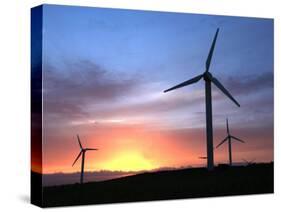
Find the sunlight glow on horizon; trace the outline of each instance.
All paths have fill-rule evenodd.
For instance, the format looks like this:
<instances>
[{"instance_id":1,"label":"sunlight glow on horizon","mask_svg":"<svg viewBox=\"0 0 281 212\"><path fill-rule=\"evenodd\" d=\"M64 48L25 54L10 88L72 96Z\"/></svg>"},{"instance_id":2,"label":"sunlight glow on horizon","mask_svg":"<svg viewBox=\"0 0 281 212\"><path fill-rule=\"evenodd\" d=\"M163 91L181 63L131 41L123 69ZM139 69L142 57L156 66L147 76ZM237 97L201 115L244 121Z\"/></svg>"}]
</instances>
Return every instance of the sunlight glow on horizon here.
<instances>
[{"instance_id":1,"label":"sunlight glow on horizon","mask_svg":"<svg viewBox=\"0 0 281 212\"><path fill-rule=\"evenodd\" d=\"M116 158L109 160L109 162L105 162L104 166L103 166L105 170L118 171L136 171L149 170L157 168L151 161L147 159L141 154L137 152L133 151L128 151L117 154Z\"/></svg>"}]
</instances>

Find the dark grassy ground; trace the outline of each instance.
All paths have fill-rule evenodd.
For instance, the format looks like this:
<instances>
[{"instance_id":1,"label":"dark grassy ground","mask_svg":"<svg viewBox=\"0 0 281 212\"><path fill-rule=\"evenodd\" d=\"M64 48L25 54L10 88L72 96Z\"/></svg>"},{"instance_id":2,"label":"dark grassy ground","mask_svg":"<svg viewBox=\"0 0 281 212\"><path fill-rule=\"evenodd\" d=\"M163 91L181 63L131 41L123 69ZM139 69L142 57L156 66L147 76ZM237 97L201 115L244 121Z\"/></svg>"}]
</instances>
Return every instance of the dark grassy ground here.
<instances>
[{"instance_id":1,"label":"dark grassy ground","mask_svg":"<svg viewBox=\"0 0 281 212\"><path fill-rule=\"evenodd\" d=\"M145 173L102 182L98 182L86 183L82 185L77 184L61 186L45 187L43 190L43 207L63 206L70 205L93 204L125 202L159 200L185 198L212 197L216 196L239 195L269 193L273 193L273 163L267 164L258 164L245 167L241 166L237 167L225 167L215 168L215 171L209 172L203 168L198 168L178 170L168 171L162 171L154 173Z\"/></svg>"}]
</instances>

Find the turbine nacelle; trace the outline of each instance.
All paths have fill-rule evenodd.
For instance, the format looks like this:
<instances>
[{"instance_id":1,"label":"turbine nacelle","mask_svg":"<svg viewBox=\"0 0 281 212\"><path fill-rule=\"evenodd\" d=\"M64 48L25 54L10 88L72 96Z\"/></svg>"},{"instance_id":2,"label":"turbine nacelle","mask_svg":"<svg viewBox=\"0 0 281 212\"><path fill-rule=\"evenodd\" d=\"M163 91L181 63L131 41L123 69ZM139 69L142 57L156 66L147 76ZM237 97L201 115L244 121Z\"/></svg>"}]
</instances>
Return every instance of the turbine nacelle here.
<instances>
[{"instance_id":1,"label":"turbine nacelle","mask_svg":"<svg viewBox=\"0 0 281 212\"><path fill-rule=\"evenodd\" d=\"M207 81L213 82L212 81L213 77L211 73L210 72L206 70L203 75L202 75L204 80Z\"/></svg>"}]
</instances>

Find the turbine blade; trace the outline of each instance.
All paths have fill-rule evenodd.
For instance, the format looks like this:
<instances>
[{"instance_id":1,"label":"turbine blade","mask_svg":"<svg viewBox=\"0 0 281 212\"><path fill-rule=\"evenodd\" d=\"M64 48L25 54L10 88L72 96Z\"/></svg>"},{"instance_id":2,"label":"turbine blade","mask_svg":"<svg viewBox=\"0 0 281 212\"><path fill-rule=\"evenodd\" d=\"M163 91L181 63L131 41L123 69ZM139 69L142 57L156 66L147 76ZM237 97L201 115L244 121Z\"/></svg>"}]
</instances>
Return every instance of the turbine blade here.
<instances>
[{"instance_id":1,"label":"turbine blade","mask_svg":"<svg viewBox=\"0 0 281 212\"><path fill-rule=\"evenodd\" d=\"M217 28L212 44L207 58L206 63L206 71L208 71L210 66L213 53L217 38L219 30L219 28Z\"/></svg>"},{"instance_id":2,"label":"turbine blade","mask_svg":"<svg viewBox=\"0 0 281 212\"><path fill-rule=\"evenodd\" d=\"M228 138L228 135L223 141L216 146L216 148L217 148L223 144Z\"/></svg>"},{"instance_id":3,"label":"turbine blade","mask_svg":"<svg viewBox=\"0 0 281 212\"><path fill-rule=\"evenodd\" d=\"M212 79L211 79L214 84L227 96L239 107L240 107L240 105L232 96L224 87L214 76Z\"/></svg>"},{"instance_id":4,"label":"turbine blade","mask_svg":"<svg viewBox=\"0 0 281 212\"><path fill-rule=\"evenodd\" d=\"M78 142L81 149L83 149L79 136L78 134L77 136Z\"/></svg>"},{"instance_id":5,"label":"turbine blade","mask_svg":"<svg viewBox=\"0 0 281 212\"><path fill-rule=\"evenodd\" d=\"M243 159L242 159L245 163L249 163L247 160Z\"/></svg>"},{"instance_id":6,"label":"turbine blade","mask_svg":"<svg viewBox=\"0 0 281 212\"><path fill-rule=\"evenodd\" d=\"M198 76L197 76L191 79L177 85L164 91L165 92L166 92L182 87L198 82L202 77L204 75L200 75Z\"/></svg>"},{"instance_id":7,"label":"turbine blade","mask_svg":"<svg viewBox=\"0 0 281 212\"><path fill-rule=\"evenodd\" d=\"M73 163L72 166L74 165L81 155L82 153L82 151L80 151L80 152Z\"/></svg>"},{"instance_id":8,"label":"turbine blade","mask_svg":"<svg viewBox=\"0 0 281 212\"><path fill-rule=\"evenodd\" d=\"M226 119L227 129L227 134L229 134L229 127L228 122L228 118Z\"/></svg>"},{"instance_id":9,"label":"turbine blade","mask_svg":"<svg viewBox=\"0 0 281 212\"><path fill-rule=\"evenodd\" d=\"M240 142L244 143L246 142L236 137L231 135L232 138Z\"/></svg>"},{"instance_id":10,"label":"turbine blade","mask_svg":"<svg viewBox=\"0 0 281 212\"><path fill-rule=\"evenodd\" d=\"M99 149L89 148L84 149L87 151L88 150L97 150Z\"/></svg>"}]
</instances>

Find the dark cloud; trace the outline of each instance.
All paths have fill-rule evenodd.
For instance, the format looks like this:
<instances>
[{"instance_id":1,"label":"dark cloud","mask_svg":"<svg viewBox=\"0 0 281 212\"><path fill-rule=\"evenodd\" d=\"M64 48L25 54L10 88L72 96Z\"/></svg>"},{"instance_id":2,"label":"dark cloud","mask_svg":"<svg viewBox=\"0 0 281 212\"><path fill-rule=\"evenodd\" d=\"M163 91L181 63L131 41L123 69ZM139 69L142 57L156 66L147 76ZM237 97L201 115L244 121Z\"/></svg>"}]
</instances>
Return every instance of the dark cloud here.
<instances>
[{"instance_id":1,"label":"dark cloud","mask_svg":"<svg viewBox=\"0 0 281 212\"><path fill-rule=\"evenodd\" d=\"M116 99L130 94L137 86L139 79L137 76L129 77L123 75L121 80L120 77L111 74L105 69L90 61L81 61L76 63L67 63L60 71L57 67L46 65L44 71L44 94L45 112L58 115L63 114L72 116L73 115L82 116L87 114L84 108L90 104L111 103Z\"/></svg>"},{"instance_id":2,"label":"dark cloud","mask_svg":"<svg viewBox=\"0 0 281 212\"><path fill-rule=\"evenodd\" d=\"M47 68L47 70L44 70L46 74L45 75L44 82L46 82L45 87L48 94L54 97L58 96L70 99L74 99L78 98L83 101L83 99L87 99L91 98L94 102L95 100L99 101L110 100L128 93L134 88L138 80L136 76L130 77L122 76L122 80L117 76L109 75L107 70L101 67L96 64L89 61L82 61L72 64L67 64L63 71L53 70L56 68Z\"/></svg>"},{"instance_id":3,"label":"dark cloud","mask_svg":"<svg viewBox=\"0 0 281 212\"><path fill-rule=\"evenodd\" d=\"M257 75L241 76L235 76L229 77L223 80L224 84L225 84L227 89L232 93L236 95L244 95L254 93L256 93L262 90L271 89L272 89L273 92L273 73L271 72L265 72L261 74L260 75L257 71Z\"/></svg>"}]
</instances>

